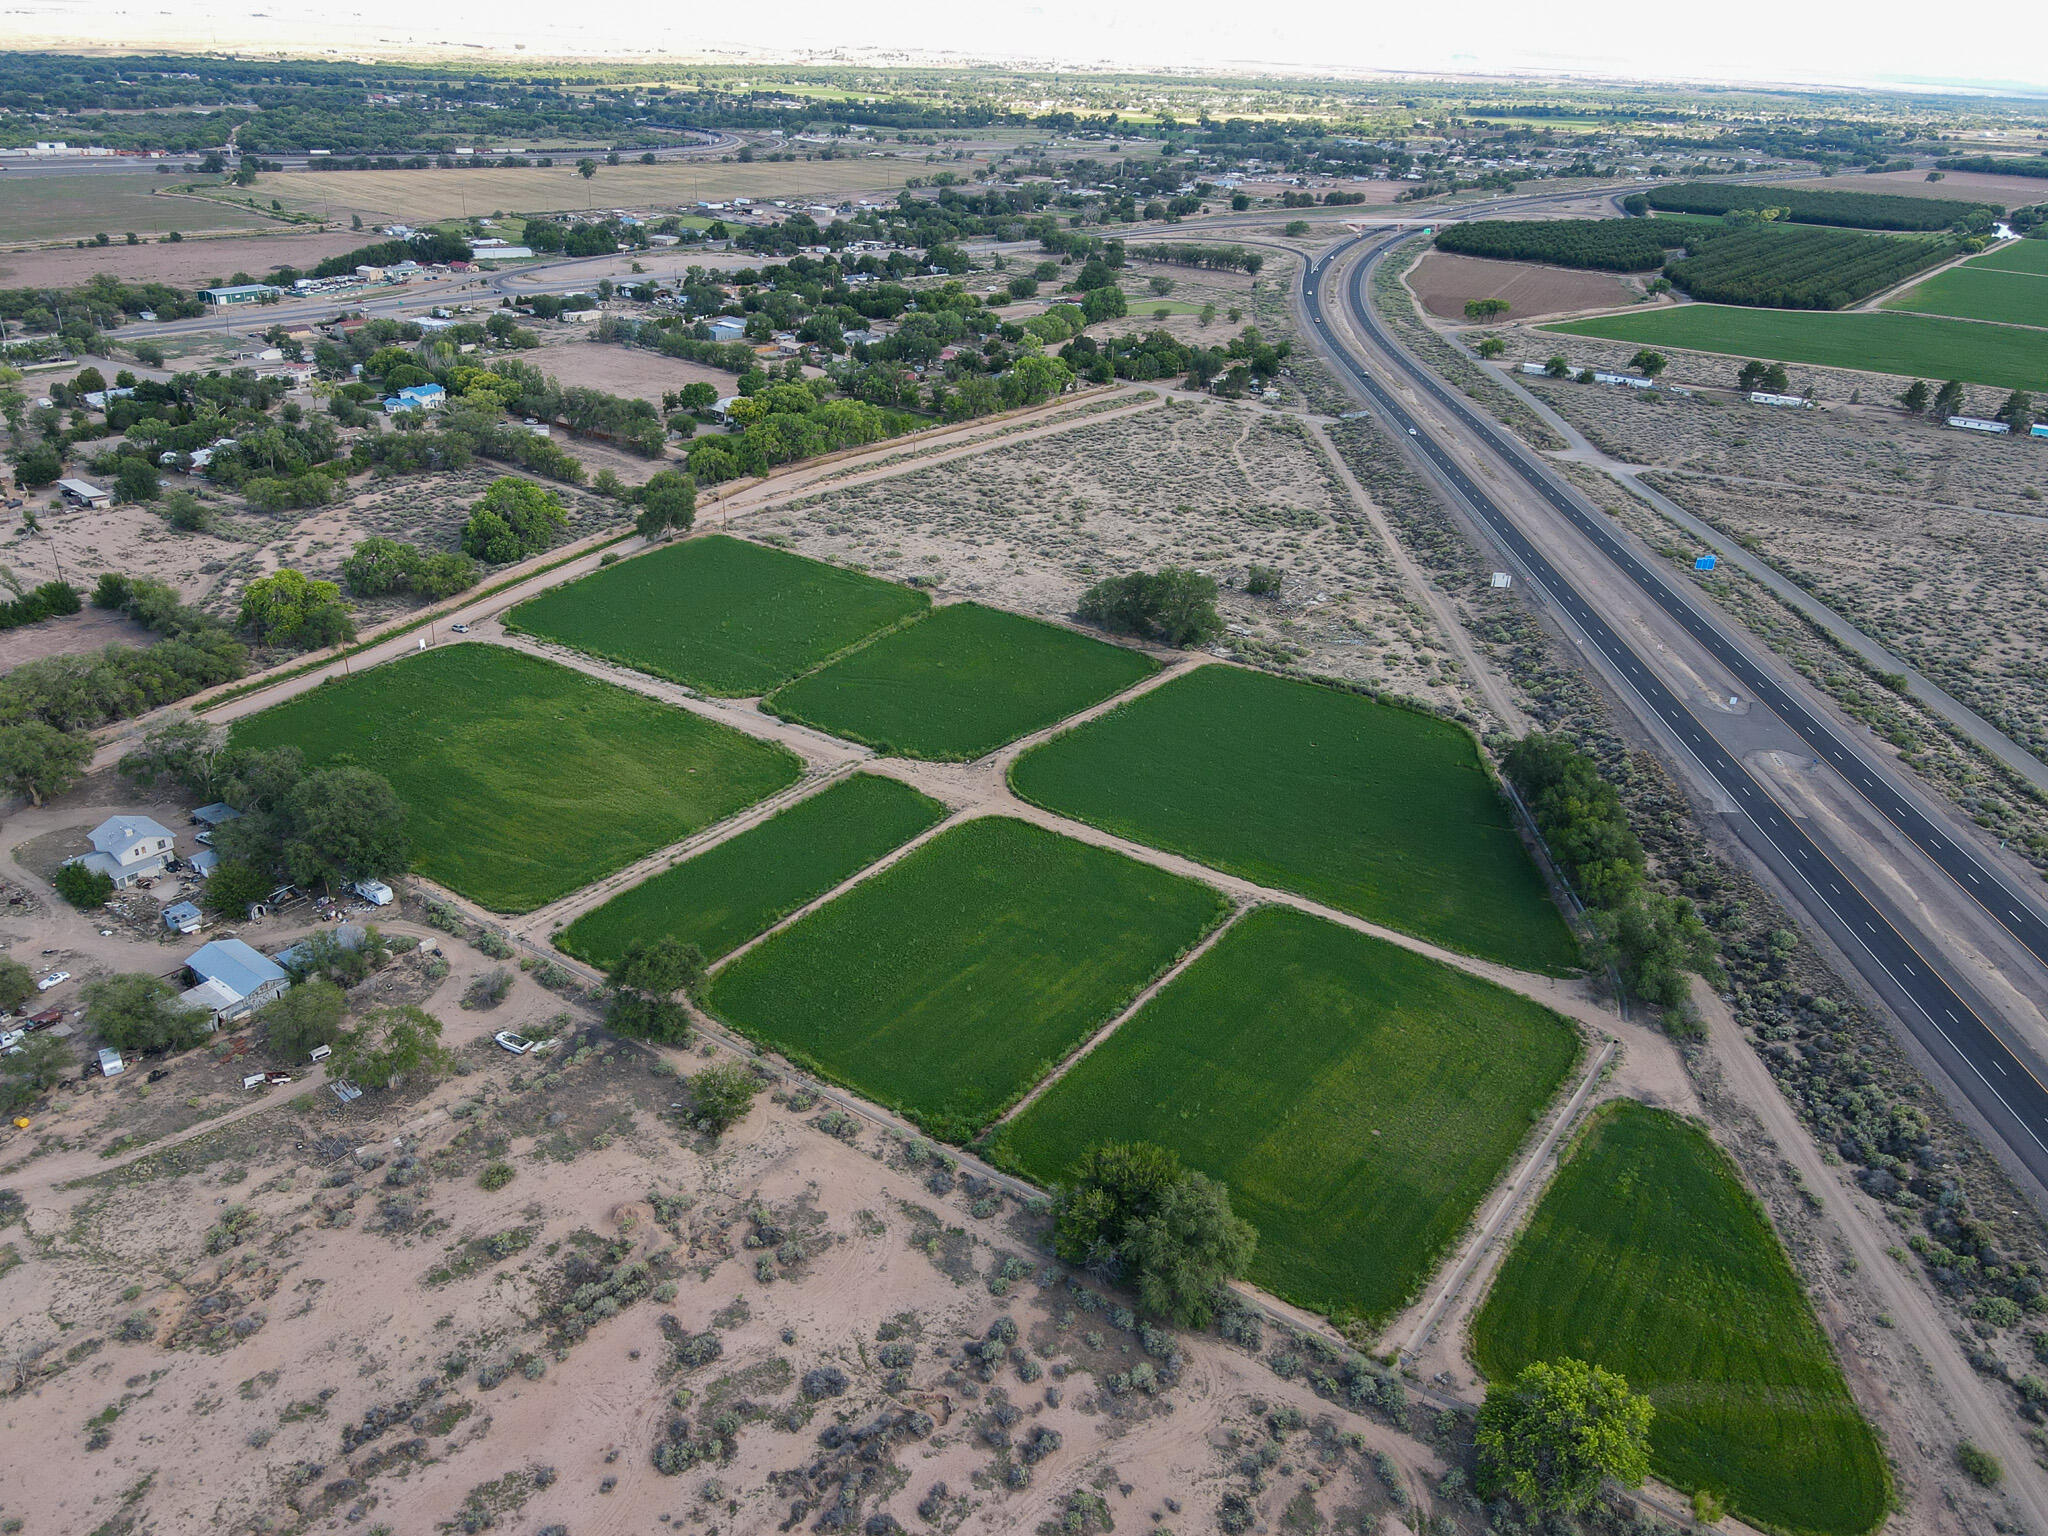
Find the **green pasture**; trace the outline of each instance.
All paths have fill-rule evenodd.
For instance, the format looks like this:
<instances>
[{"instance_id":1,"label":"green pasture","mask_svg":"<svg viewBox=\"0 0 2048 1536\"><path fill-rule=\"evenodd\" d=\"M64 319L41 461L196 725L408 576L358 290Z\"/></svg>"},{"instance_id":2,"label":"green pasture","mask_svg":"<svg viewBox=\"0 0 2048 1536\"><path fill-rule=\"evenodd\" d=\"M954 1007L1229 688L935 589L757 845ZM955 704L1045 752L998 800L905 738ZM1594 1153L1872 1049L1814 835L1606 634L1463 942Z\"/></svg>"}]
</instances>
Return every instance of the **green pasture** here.
<instances>
[{"instance_id":1,"label":"green pasture","mask_svg":"<svg viewBox=\"0 0 2048 1536\"><path fill-rule=\"evenodd\" d=\"M459 643L331 681L233 725L231 741L236 747L298 746L314 767L341 759L384 773L405 805L417 871L495 911L529 911L725 817L796 780L802 767L793 753L545 660L495 646Z\"/></svg>"},{"instance_id":2,"label":"green pasture","mask_svg":"<svg viewBox=\"0 0 2048 1536\"><path fill-rule=\"evenodd\" d=\"M1468 732L1450 722L1338 690L1237 667L1204 665L1022 755L1012 769L1012 786L1027 800L1147 844L1170 850L1269 886L1286 889L1450 947L1526 969L1558 974L1578 965L1579 949L1516 832L1509 809Z\"/></svg>"},{"instance_id":3,"label":"green pasture","mask_svg":"<svg viewBox=\"0 0 2048 1536\"><path fill-rule=\"evenodd\" d=\"M898 781L858 772L632 888L576 919L554 941L562 950L608 970L634 941L671 937L698 947L709 960L721 957L944 818L945 807Z\"/></svg>"},{"instance_id":4,"label":"green pasture","mask_svg":"<svg viewBox=\"0 0 2048 1536\"><path fill-rule=\"evenodd\" d=\"M713 979L705 999L710 1011L763 1044L916 1119L934 1133L958 1140L978 1131L1121 1008L1221 916L1225 903L1214 889L1013 819L986 817L952 829L739 957Z\"/></svg>"}]
</instances>

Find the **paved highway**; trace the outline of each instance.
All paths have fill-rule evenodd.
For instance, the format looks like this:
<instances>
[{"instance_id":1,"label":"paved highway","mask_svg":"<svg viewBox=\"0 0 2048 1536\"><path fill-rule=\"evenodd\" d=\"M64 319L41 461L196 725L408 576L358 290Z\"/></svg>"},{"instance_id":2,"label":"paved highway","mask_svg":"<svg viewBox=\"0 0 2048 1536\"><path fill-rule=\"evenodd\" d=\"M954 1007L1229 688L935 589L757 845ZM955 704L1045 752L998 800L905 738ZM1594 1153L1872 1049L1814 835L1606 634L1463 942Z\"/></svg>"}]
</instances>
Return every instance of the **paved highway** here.
<instances>
[{"instance_id":1,"label":"paved highway","mask_svg":"<svg viewBox=\"0 0 2048 1536\"><path fill-rule=\"evenodd\" d=\"M1404 351L1382 328L1365 294L1370 267L1399 241L1393 238L1353 265L1343 295L1330 291L1333 265L1362 242L1346 241L1313 261L1303 272L1302 293L1309 324L1326 352L1393 426L1410 434L1414 444L1608 663L1614 673L1735 807L1737 831L1784 878L1810 895L1812 907L1879 990L1903 1004L1898 1011L1917 1040L2035 1178L2048 1185L2048 1091L2021 1059L1885 917L1852 878L1715 738L1606 619L1594 609L1444 445L1347 346L1326 308L1347 301L1356 322L1405 375L1577 529L1763 702L2038 957L2048 958L2048 926L2000 873L1948 837L1877 773L1852 744L1808 710L1749 655L1625 546L1594 512Z\"/></svg>"}]
</instances>

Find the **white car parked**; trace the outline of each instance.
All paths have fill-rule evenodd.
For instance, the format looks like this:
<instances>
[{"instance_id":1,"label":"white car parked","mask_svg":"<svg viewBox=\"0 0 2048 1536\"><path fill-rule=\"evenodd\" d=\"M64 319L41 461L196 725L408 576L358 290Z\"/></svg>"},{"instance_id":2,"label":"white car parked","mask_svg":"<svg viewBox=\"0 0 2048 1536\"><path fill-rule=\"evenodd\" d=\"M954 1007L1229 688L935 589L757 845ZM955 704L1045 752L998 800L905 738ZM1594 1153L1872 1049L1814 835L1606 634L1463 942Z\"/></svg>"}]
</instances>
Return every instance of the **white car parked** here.
<instances>
[{"instance_id":1,"label":"white car parked","mask_svg":"<svg viewBox=\"0 0 2048 1536\"><path fill-rule=\"evenodd\" d=\"M38 981L37 986L39 991L47 991L70 979L70 972L59 970L52 973Z\"/></svg>"},{"instance_id":2,"label":"white car parked","mask_svg":"<svg viewBox=\"0 0 2048 1536\"><path fill-rule=\"evenodd\" d=\"M494 1041L499 1047L512 1054L524 1056L533 1048L533 1042L515 1032L507 1030L498 1032L494 1036Z\"/></svg>"}]
</instances>

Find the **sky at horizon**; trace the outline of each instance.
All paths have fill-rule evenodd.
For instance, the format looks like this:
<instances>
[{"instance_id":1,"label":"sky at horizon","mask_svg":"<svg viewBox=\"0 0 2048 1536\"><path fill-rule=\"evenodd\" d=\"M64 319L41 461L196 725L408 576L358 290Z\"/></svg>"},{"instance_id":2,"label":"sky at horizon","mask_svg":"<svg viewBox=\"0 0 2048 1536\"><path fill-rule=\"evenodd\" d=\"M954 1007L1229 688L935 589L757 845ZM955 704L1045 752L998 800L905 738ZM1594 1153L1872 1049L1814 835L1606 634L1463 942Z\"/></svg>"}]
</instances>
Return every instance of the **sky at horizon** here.
<instances>
[{"instance_id":1,"label":"sky at horizon","mask_svg":"<svg viewBox=\"0 0 2048 1536\"><path fill-rule=\"evenodd\" d=\"M690 11L649 0L617 0L591 13L540 0L443 0L429 7L342 0L316 10L256 10L245 0L20 0L0 16L0 46L120 45L342 53L491 51L546 56L707 56L732 51L782 59L858 49L864 62L886 62L876 54L955 55L1077 68L1344 71L1480 74L1562 73L1642 80L2048 90L2048 10L2033 7L1945 29L1932 13L1852 7L1840 0L1794 7L1765 0L1729 0L1705 17L1609 0L1536 7L1516 0L1471 0L1449 13L1425 7L1311 5L1277 10L1202 0L1135 0L1109 7L1077 0L1029 0L1014 6L963 6L955 0L908 0L862 8L837 0L790 0L760 11Z\"/></svg>"}]
</instances>

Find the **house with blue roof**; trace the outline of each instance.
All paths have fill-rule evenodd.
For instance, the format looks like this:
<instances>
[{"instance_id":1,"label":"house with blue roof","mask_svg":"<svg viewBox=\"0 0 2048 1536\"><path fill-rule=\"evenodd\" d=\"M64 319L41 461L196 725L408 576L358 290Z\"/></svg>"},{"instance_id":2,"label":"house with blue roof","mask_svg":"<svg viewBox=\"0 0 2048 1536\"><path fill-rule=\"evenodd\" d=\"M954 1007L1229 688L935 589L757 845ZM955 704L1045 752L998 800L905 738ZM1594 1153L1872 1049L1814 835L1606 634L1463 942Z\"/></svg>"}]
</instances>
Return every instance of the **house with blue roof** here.
<instances>
[{"instance_id":1,"label":"house with blue roof","mask_svg":"<svg viewBox=\"0 0 2048 1536\"><path fill-rule=\"evenodd\" d=\"M185 996L196 1006L205 1007L215 1015L216 1023L228 1023L243 1017L284 992L291 985L287 972L275 961L239 939L218 939L203 946L187 958L184 965L196 984Z\"/></svg>"},{"instance_id":2,"label":"house with blue roof","mask_svg":"<svg viewBox=\"0 0 2048 1536\"><path fill-rule=\"evenodd\" d=\"M412 410L439 410L446 402L446 391L441 385L434 383L405 387L383 401L383 408L387 414L397 414Z\"/></svg>"}]
</instances>

